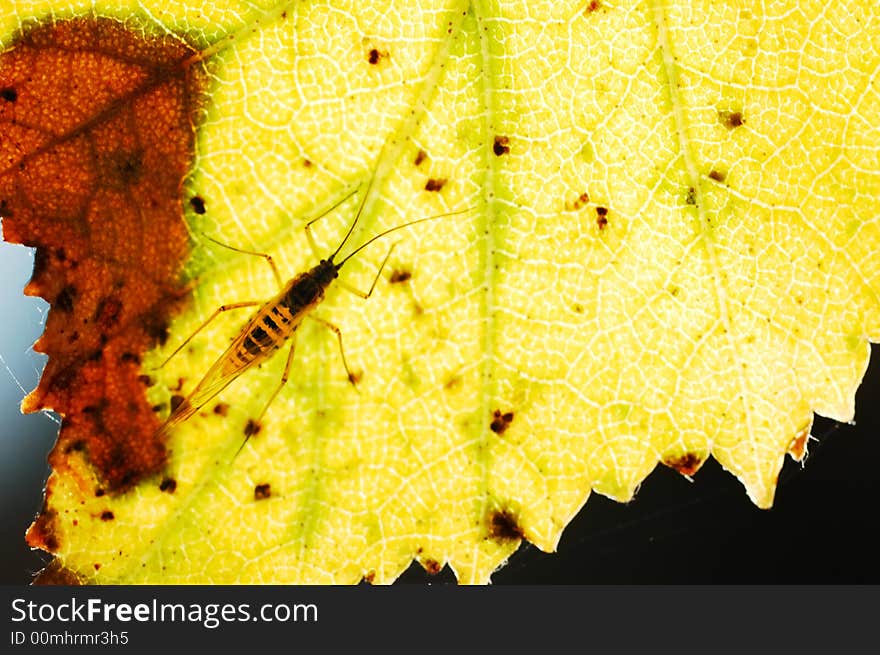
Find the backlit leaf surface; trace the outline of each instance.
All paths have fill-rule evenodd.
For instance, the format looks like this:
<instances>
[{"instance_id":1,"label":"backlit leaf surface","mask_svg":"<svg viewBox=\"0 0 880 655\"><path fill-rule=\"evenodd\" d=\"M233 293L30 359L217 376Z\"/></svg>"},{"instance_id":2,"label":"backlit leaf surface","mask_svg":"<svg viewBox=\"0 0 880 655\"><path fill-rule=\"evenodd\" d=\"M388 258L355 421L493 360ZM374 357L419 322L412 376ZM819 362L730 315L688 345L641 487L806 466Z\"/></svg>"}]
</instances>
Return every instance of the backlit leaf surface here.
<instances>
[{"instance_id":1,"label":"backlit leaf surface","mask_svg":"<svg viewBox=\"0 0 880 655\"><path fill-rule=\"evenodd\" d=\"M660 461L690 476L710 454L741 480L754 503L768 508L786 452L801 458L814 412L843 421L852 419L854 394L880 330L880 127L880 12L869 3L479 2L303 3L2 2L4 44L27 17L60 19L90 11L181 35L200 55L192 66L208 75L208 102L198 115L194 167L180 198L193 241L182 283L193 299L172 321L168 341L143 356L140 373L152 377L145 396L163 418L173 395L188 393L234 337L248 311L225 313L161 370L153 370L221 304L269 298L277 289L265 261L212 244L205 233L239 249L269 253L289 277L316 264L303 225L373 178L363 215L343 254L380 231L423 216L473 207L473 212L412 226L360 252L341 272L342 281L366 290L390 244L399 240L376 291L367 303L337 286L316 313L339 327L359 389L348 384L334 334L313 321L300 330L291 379L238 456L248 420L257 416L284 369L284 354L242 376L199 414L172 431L165 466L123 492L95 494L106 482L90 463L88 448L64 453L65 468L50 479L47 507L31 542L54 550L64 568L92 582L390 582L416 557L430 571L448 562L462 582L485 582L524 538L549 551L592 490L625 501ZM360 194L313 226L324 255L335 250L357 211Z\"/></svg>"}]
</instances>

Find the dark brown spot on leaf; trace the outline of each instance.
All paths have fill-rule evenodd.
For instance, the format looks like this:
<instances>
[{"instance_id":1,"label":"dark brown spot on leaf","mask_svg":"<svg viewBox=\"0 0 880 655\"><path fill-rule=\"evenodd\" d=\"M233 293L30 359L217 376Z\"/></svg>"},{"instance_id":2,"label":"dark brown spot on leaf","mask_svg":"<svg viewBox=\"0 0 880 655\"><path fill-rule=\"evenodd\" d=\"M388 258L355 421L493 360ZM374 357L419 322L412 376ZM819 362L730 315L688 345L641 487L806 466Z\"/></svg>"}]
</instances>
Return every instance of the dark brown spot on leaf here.
<instances>
[{"instance_id":1,"label":"dark brown spot on leaf","mask_svg":"<svg viewBox=\"0 0 880 655\"><path fill-rule=\"evenodd\" d=\"M686 196L686 204L691 205L696 205L696 191L694 187L689 187Z\"/></svg>"},{"instance_id":2,"label":"dark brown spot on leaf","mask_svg":"<svg viewBox=\"0 0 880 655\"><path fill-rule=\"evenodd\" d=\"M391 274L388 281L392 284L396 284L405 282L411 279L412 275L410 271L405 269L394 269Z\"/></svg>"},{"instance_id":3,"label":"dark brown spot on leaf","mask_svg":"<svg viewBox=\"0 0 880 655\"><path fill-rule=\"evenodd\" d=\"M53 307L70 314L73 310L74 304L77 295L77 291L75 287L71 285L66 285L61 290L55 300Z\"/></svg>"},{"instance_id":4,"label":"dark brown spot on leaf","mask_svg":"<svg viewBox=\"0 0 880 655\"><path fill-rule=\"evenodd\" d=\"M438 561L433 559L428 558L420 561L420 562L426 572L430 575L435 575L439 574L442 569L441 565Z\"/></svg>"},{"instance_id":5,"label":"dark brown spot on leaf","mask_svg":"<svg viewBox=\"0 0 880 655\"><path fill-rule=\"evenodd\" d=\"M170 411L173 412L185 401L185 397L179 394L173 394L170 398Z\"/></svg>"},{"instance_id":6,"label":"dark brown spot on leaf","mask_svg":"<svg viewBox=\"0 0 880 655\"><path fill-rule=\"evenodd\" d=\"M144 165L143 158L143 153L140 149L128 150L121 149L106 153L99 153L96 159L96 173L109 188L116 190L125 190L138 184L141 180Z\"/></svg>"},{"instance_id":7,"label":"dark brown spot on leaf","mask_svg":"<svg viewBox=\"0 0 880 655\"><path fill-rule=\"evenodd\" d=\"M376 65L379 61L381 56L379 51L375 47L369 51L368 56L368 62L372 65Z\"/></svg>"},{"instance_id":8,"label":"dark brown spot on leaf","mask_svg":"<svg viewBox=\"0 0 880 655\"><path fill-rule=\"evenodd\" d=\"M206 208L204 199L197 195L190 198L190 205L195 213L201 215L206 214Z\"/></svg>"},{"instance_id":9,"label":"dark brown spot on leaf","mask_svg":"<svg viewBox=\"0 0 880 655\"><path fill-rule=\"evenodd\" d=\"M743 125L745 121L741 112L732 110L718 110L718 116L719 122L728 129L733 129Z\"/></svg>"},{"instance_id":10,"label":"dark brown spot on leaf","mask_svg":"<svg viewBox=\"0 0 880 655\"><path fill-rule=\"evenodd\" d=\"M521 539L523 536L523 531L519 525L517 516L510 509L494 509L489 512L487 523L487 531L489 538L501 542L506 542Z\"/></svg>"},{"instance_id":11,"label":"dark brown spot on leaf","mask_svg":"<svg viewBox=\"0 0 880 655\"><path fill-rule=\"evenodd\" d=\"M29 528L26 537L27 543L34 548L38 548L51 553L57 552L60 546L58 539L57 511L49 508L47 502L44 501L43 507L39 515ZM47 488L47 498L50 492Z\"/></svg>"},{"instance_id":12,"label":"dark brown spot on leaf","mask_svg":"<svg viewBox=\"0 0 880 655\"><path fill-rule=\"evenodd\" d=\"M583 192L575 199L571 201L566 201L565 206L566 211L575 211L579 210L585 206L589 203L590 199L588 192Z\"/></svg>"},{"instance_id":13,"label":"dark brown spot on leaf","mask_svg":"<svg viewBox=\"0 0 880 655\"><path fill-rule=\"evenodd\" d=\"M262 427L259 422L249 418L244 427L244 432L245 436L249 438L259 433Z\"/></svg>"},{"instance_id":14,"label":"dark brown spot on leaf","mask_svg":"<svg viewBox=\"0 0 880 655\"><path fill-rule=\"evenodd\" d=\"M52 379L48 381L47 386L50 391L55 392L60 392L70 387L76 376L76 372L71 368L58 370ZM91 350L82 352L81 357L88 362L88 356L94 351ZM44 368L43 379L47 375ZM35 352L38 349L34 347Z\"/></svg>"},{"instance_id":15,"label":"dark brown spot on leaf","mask_svg":"<svg viewBox=\"0 0 880 655\"><path fill-rule=\"evenodd\" d=\"M121 300L117 297L112 296L104 298L100 301L95 312L95 321L103 330L111 330L117 323L123 308Z\"/></svg>"},{"instance_id":16,"label":"dark brown spot on leaf","mask_svg":"<svg viewBox=\"0 0 880 655\"><path fill-rule=\"evenodd\" d=\"M107 521L114 520L115 517L113 512L108 510L106 510L101 513L100 518L103 521Z\"/></svg>"},{"instance_id":17,"label":"dark brown spot on leaf","mask_svg":"<svg viewBox=\"0 0 880 655\"><path fill-rule=\"evenodd\" d=\"M493 414L493 418L489 428L497 434L503 434L507 429L514 418L514 412L507 412L503 413L499 410L495 409Z\"/></svg>"},{"instance_id":18,"label":"dark brown spot on leaf","mask_svg":"<svg viewBox=\"0 0 880 655\"><path fill-rule=\"evenodd\" d=\"M675 470L681 474L686 476L690 476L696 473L702 465L703 461L700 456L694 453L686 453L680 456L669 457L663 460L663 464Z\"/></svg>"},{"instance_id":19,"label":"dark brown spot on leaf","mask_svg":"<svg viewBox=\"0 0 880 655\"><path fill-rule=\"evenodd\" d=\"M85 442L82 440L77 440L69 445L66 450L67 453L74 452L81 452L85 450Z\"/></svg>"},{"instance_id":20,"label":"dark brown spot on leaf","mask_svg":"<svg viewBox=\"0 0 880 655\"><path fill-rule=\"evenodd\" d=\"M213 409L213 413L222 417L227 416L230 405L226 403L217 403Z\"/></svg>"},{"instance_id":21,"label":"dark brown spot on leaf","mask_svg":"<svg viewBox=\"0 0 880 655\"><path fill-rule=\"evenodd\" d=\"M601 8L601 3L597 0L591 0L588 4L584 13L589 14L595 12Z\"/></svg>"},{"instance_id":22,"label":"dark brown spot on leaf","mask_svg":"<svg viewBox=\"0 0 880 655\"><path fill-rule=\"evenodd\" d=\"M373 584L375 579L376 573L375 571L371 570L366 573L363 578L364 582L368 584Z\"/></svg>"},{"instance_id":23,"label":"dark brown spot on leaf","mask_svg":"<svg viewBox=\"0 0 880 655\"><path fill-rule=\"evenodd\" d=\"M726 173L713 169L708 175L709 178L715 181L720 182L724 182L726 178Z\"/></svg>"},{"instance_id":24,"label":"dark brown spot on leaf","mask_svg":"<svg viewBox=\"0 0 880 655\"><path fill-rule=\"evenodd\" d=\"M603 206L596 206L597 221L597 225L601 231L608 225L608 209Z\"/></svg>"},{"instance_id":25,"label":"dark brown spot on leaf","mask_svg":"<svg viewBox=\"0 0 880 655\"><path fill-rule=\"evenodd\" d=\"M167 342L169 334L168 327L168 322L154 317L145 317L144 330L150 341L151 346L154 344L161 346Z\"/></svg>"},{"instance_id":26,"label":"dark brown spot on leaf","mask_svg":"<svg viewBox=\"0 0 880 655\"><path fill-rule=\"evenodd\" d=\"M15 88L11 87L5 87L0 90L0 98L5 101L11 103L15 103L18 98L18 94Z\"/></svg>"},{"instance_id":27,"label":"dark brown spot on leaf","mask_svg":"<svg viewBox=\"0 0 880 655\"><path fill-rule=\"evenodd\" d=\"M414 166L420 166L427 158L427 154L423 149L419 149L414 160Z\"/></svg>"},{"instance_id":28,"label":"dark brown spot on leaf","mask_svg":"<svg viewBox=\"0 0 880 655\"><path fill-rule=\"evenodd\" d=\"M493 151L496 156L501 156L510 152L509 144L509 138L505 136L495 136L493 146Z\"/></svg>"},{"instance_id":29,"label":"dark brown spot on leaf","mask_svg":"<svg viewBox=\"0 0 880 655\"><path fill-rule=\"evenodd\" d=\"M445 185L448 179L444 178L429 178L426 183L424 187L426 191L435 192L440 191Z\"/></svg>"},{"instance_id":30,"label":"dark brown spot on leaf","mask_svg":"<svg viewBox=\"0 0 880 655\"><path fill-rule=\"evenodd\" d=\"M176 489L177 484L175 479L168 477L164 477L159 486L160 491L168 493L173 493Z\"/></svg>"},{"instance_id":31,"label":"dark brown spot on leaf","mask_svg":"<svg viewBox=\"0 0 880 655\"><path fill-rule=\"evenodd\" d=\"M257 484L254 490L254 497L255 501L267 499L271 497L271 487L269 483Z\"/></svg>"}]
</instances>

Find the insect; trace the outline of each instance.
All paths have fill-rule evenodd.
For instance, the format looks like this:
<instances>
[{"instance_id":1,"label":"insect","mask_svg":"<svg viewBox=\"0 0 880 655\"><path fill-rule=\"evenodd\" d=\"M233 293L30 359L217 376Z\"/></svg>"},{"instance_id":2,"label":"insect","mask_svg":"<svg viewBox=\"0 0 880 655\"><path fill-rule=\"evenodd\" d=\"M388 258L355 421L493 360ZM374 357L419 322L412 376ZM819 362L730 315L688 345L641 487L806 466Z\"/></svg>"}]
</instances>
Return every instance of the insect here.
<instances>
[{"instance_id":1,"label":"insect","mask_svg":"<svg viewBox=\"0 0 880 655\"><path fill-rule=\"evenodd\" d=\"M281 290L266 302L253 301L222 305L174 351L160 367L164 365L189 343L195 336L218 316L226 311L259 305L229 345L186 398L176 405L157 433L164 434L189 418L242 374L268 360L289 341L290 347L280 381L272 393L255 423L259 424L269 407L288 380L295 350L297 329L307 317L331 329L338 338L343 363L350 381L355 385L355 377L349 369L342 345L342 333L336 326L313 314L324 298L326 291L337 278L340 269L354 256L377 240L391 233L422 222L469 212L470 208L463 210L422 218L393 227L374 236L362 244L338 263L334 261L356 227L372 184L371 180L352 223L336 250L327 259L321 259L317 265L284 283L270 255L237 249L212 239L217 244L238 252L263 257L269 263ZM365 293L344 285L349 290L365 299L370 297L396 243L390 248L378 270L369 291ZM318 217L306 224L305 228L312 250L319 251L310 232L311 225L350 198L356 191L344 198ZM252 433L246 429L247 437L241 447L245 445Z\"/></svg>"}]
</instances>

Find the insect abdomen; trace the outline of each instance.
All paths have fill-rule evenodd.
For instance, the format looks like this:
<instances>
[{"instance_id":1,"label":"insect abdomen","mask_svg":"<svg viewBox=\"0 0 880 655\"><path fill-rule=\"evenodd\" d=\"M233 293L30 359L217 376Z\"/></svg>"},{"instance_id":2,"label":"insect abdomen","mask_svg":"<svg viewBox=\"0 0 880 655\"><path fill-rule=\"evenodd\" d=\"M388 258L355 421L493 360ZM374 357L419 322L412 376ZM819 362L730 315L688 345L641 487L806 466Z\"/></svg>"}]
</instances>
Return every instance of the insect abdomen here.
<instances>
[{"instance_id":1,"label":"insect abdomen","mask_svg":"<svg viewBox=\"0 0 880 655\"><path fill-rule=\"evenodd\" d=\"M242 370L268 357L283 345L298 327L304 316L320 302L328 285L337 276L333 263L323 262L311 270L298 276L289 282L282 292L259 310L240 337L229 362L229 370Z\"/></svg>"},{"instance_id":2,"label":"insect abdomen","mask_svg":"<svg viewBox=\"0 0 880 655\"><path fill-rule=\"evenodd\" d=\"M268 356L283 345L290 336L295 328L291 314L283 305L273 302L259 313L253 320L243 336L235 354L235 358L241 366L249 364L259 357Z\"/></svg>"}]
</instances>

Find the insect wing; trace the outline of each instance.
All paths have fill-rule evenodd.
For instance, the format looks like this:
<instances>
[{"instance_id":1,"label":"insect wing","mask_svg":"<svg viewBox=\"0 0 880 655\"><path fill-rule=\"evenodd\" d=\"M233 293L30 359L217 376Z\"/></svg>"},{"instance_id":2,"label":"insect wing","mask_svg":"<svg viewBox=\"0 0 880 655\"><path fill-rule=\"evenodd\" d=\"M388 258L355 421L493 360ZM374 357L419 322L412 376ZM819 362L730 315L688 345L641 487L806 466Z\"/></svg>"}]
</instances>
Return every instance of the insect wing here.
<instances>
[{"instance_id":1,"label":"insect wing","mask_svg":"<svg viewBox=\"0 0 880 655\"><path fill-rule=\"evenodd\" d=\"M211 400L244 372L266 359L269 353L260 353L247 359L239 356L243 349L243 342L247 335L247 330L234 340L227 349L214 363L187 399L188 404L196 411Z\"/></svg>"}]
</instances>

